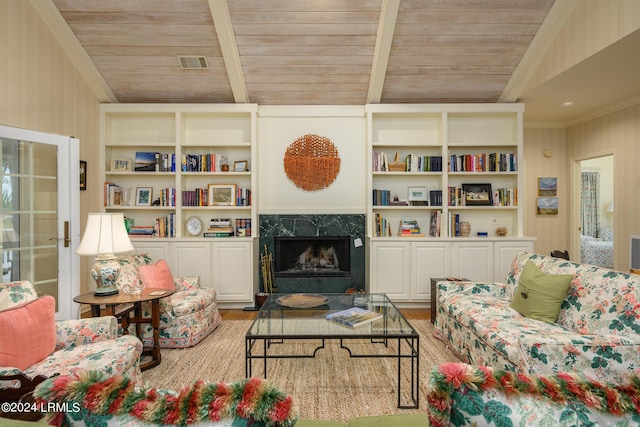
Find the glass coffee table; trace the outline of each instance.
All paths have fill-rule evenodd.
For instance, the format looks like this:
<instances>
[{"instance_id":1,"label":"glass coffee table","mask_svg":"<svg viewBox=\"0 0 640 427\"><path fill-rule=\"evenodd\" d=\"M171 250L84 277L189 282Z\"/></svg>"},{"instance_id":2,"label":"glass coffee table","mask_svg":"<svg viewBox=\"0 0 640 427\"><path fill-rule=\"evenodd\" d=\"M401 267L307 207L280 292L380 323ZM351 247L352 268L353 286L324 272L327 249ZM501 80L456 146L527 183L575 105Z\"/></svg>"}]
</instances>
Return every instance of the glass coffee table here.
<instances>
[{"instance_id":1,"label":"glass coffee table","mask_svg":"<svg viewBox=\"0 0 640 427\"><path fill-rule=\"evenodd\" d=\"M392 358L397 362L397 408L419 408L419 336L417 332L385 294L379 294L272 294L266 300L246 334L245 341L246 373L247 379L253 375L253 360L262 361L264 378L267 378L267 363L268 359L293 358L314 358L319 350L324 349L326 340L338 340L341 348L347 351L351 358ZM382 314L377 320L355 327L351 327L326 319L326 315L347 309L355 307ZM317 342L317 347L306 354L287 353L287 343L301 340ZM349 347L350 342L360 344L365 343L367 348L372 349L364 354L355 354ZM402 381L404 369L409 369L409 380ZM409 382L410 392L402 393L402 386Z\"/></svg>"}]
</instances>

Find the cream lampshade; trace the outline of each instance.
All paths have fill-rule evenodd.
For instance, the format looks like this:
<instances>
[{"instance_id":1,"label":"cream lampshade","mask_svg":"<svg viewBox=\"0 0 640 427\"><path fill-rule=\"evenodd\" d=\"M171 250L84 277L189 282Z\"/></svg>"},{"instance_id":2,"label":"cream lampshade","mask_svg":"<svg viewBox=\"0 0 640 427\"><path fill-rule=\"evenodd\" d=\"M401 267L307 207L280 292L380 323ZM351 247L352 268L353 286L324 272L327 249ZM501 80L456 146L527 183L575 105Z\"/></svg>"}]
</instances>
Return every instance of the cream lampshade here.
<instances>
[{"instance_id":1,"label":"cream lampshade","mask_svg":"<svg viewBox=\"0 0 640 427\"><path fill-rule=\"evenodd\" d=\"M115 261L117 253L123 253L135 250L125 229L123 213L90 213L87 222L84 234L76 252L78 255L95 256L96 263L92 266L91 274L97 285L95 295L110 295L118 292L116 284L120 268L119 264Z\"/></svg>"}]
</instances>

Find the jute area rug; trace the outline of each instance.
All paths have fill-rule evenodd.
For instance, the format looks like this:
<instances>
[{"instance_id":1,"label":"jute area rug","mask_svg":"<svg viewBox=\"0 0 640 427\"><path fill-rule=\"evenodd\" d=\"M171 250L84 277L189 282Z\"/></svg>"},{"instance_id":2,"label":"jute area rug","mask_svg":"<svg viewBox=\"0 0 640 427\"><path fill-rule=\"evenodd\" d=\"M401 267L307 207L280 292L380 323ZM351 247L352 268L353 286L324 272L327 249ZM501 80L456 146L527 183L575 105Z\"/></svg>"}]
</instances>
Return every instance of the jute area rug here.
<instances>
[{"instance_id":1,"label":"jute area rug","mask_svg":"<svg viewBox=\"0 0 640 427\"><path fill-rule=\"evenodd\" d=\"M350 358L346 350L340 349L338 341L329 340L315 358L301 359L272 359L268 361L268 380L285 392L291 395L300 412L301 418L334 420L345 422L357 417L375 415L426 412L426 395L431 367L444 363L460 361L441 342L433 337L433 327L429 320L409 320L420 334L420 353L419 372L420 378L419 409L397 409L397 360L393 359ZM184 349L163 349L161 365L143 372L143 382L149 386L177 390L199 379L211 382L232 382L245 378L245 334L252 322L244 320L227 320L195 347ZM288 352L311 353L318 343L290 342L278 345ZM350 347L352 351L369 354L373 351L382 351L381 345L352 341ZM404 390L409 391L410 367L406 364L403 370ZM253 376L262 376L262 363L254 360Z\"/></svg>"}]
</instances>

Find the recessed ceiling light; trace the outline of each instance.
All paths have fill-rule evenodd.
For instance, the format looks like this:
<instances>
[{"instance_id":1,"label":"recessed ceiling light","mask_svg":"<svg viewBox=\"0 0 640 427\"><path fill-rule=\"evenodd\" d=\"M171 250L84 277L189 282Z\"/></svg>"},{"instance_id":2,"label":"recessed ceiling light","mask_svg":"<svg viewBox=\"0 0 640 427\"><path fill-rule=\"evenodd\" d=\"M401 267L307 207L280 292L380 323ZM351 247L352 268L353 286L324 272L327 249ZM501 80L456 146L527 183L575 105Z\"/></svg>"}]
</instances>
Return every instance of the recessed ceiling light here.
<instances>
[{"instance_id":1,"label":"recessed ceiling light","mask_svg":"<svg viewBox=\"0 0 640 427\"><path fill-rule=\"evenodd\" d=\"M558 104L562 107L567 107L574 106L576 103L576 101L568 101Z\"/></svg>"}]
</instances>

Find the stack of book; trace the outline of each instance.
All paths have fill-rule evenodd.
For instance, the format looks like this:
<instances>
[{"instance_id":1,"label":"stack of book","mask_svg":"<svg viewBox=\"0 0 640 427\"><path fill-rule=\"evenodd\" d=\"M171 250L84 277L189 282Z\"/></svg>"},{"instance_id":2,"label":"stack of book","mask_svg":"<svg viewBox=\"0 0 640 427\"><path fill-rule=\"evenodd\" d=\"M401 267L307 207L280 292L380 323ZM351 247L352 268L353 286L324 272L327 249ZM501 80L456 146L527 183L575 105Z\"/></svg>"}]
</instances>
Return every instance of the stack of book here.
<instances>
[{"instance_id":1,"label":"stack of book","mask_svg":"<svg viewBox=\"0 0 640 427\"><path fill-rule=\"evenodd\" d=\"M154 233L154 226L133 226L130 228L129 235L132 237L153 237Z\"/></svg>"},{"instance_id":2,"label":"stack of book","mask_svg":"<svg viewBox=\"0 0 640 427\"><path fill-rule=\"evenodd\" d=\"M401 237L424 237L424 235L421 231L418 222L415 220L400 220L399 235Z\"/></svg>"},{"instance_id":3,"label":"stack of book","mask_svg":"<svg viewBox=\"0 0 640 427\"><path fill-rule=\"evenodd\" d=\"M234 229L230 218L212 218L208 230L203 233L203 237L229 237L234 236Z\"/></svg>"},{"instance_id":4,"label":"stack of book","mask_svg":"<svg viewBox=\"0 0 640 427\"><path fill-rule=\"evenodd\" d=\"M327 320L351 327L358 327L358 326L370 323L383 317L382 313L377 312L357 307L353 307L347 309L326 315Z\"/></svg>"},{"instance_id":5,"label":"stack of book","mask_svg":"<svg viewBox=\"0 0 640 427\"><path fill-rule=\"evenodd\" d=\"M251 218L238 218L235 220L236 230L236 235L239 236L247 236L247 237L251 236Z\"/></svg>"}]
</instances>

